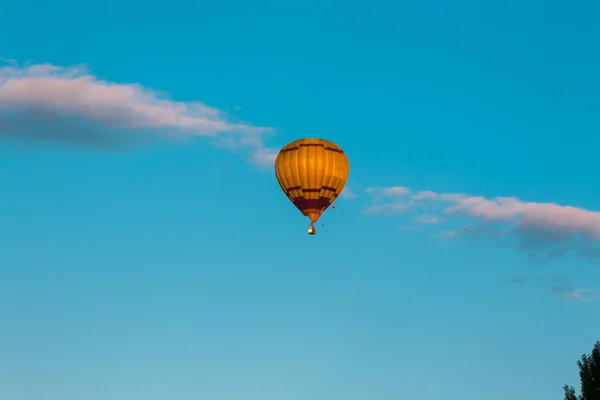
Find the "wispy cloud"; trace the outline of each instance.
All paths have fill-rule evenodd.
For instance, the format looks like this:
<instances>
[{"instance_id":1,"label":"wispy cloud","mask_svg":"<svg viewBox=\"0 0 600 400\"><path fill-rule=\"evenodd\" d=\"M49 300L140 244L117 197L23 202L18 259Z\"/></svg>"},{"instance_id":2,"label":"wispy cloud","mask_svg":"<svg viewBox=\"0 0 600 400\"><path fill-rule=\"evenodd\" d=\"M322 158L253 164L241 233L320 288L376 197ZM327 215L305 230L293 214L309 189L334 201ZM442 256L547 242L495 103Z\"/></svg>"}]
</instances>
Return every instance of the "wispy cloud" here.
<instances>
[{"instance_id":1,"label":"wispy cloud","mask_svg":"<svg viewBox=\"0 0 600 400\"><path fill-rule=\"evenodd\" d=\"M252 162L260 167L265 168L273 167L275 163L275 160L277 156L277 150L272 148L265 147L261 144L252 152L251 157Z\"/></svg>"},{"instance_id":2,"label":"wispy cloud","mask_svg":"<svg viewBox=\"0 0 600 400\"><path fill-rule=\"evenodd\" d=\"M399 214L405 212L410 206L408 195L411 192L409 188L401 186L396 186L387 188L375 187L367 187L364 192L373 197L374 204L364 209L362 213L370 215L386 215Z\"/></svg>"},{"instance_id":3,"label":"wispy cloud","mask_svg":"<svg viewBox=\"0 0 600 400\"><path fill-rule=\"evenodd\" d=\"M425 224L436 224L442 221L439 218L435 216L425 215L421 215L414 218L415 221Z\"/></svg>"},{"instance_id":4,"label":"wispy cloud","mask_svg":"<svg viewBox=\"0 0 600 400\"><path fill-rule=\"evenodd\" d=\"M595 300L600 300L600 292L587 288L575 288L569 283L569 279L565 275L559 274L544 276L545 275L529 276L520 274L510 278L508 282L512 284L517 284L519 285L531 283L540 284L544 284L551 283L550 290L551 293L569 301L585 302Z\"/></svg>"},{"instance_id":5,"label":"wispy cloud","mask_svg":"<svg viewBox=\"0 0 600 400\"><path fill-rule=\"evenodd\" d=\"M573 288L565 282L563 283L555 284L551 289L552 293L561 297L569 301L581 302L585 302L597 300L600 300L600 291L595 291L589 288Z\"/></svg>"},{"instance_id":6,"label":"wispy cloud","mask_svg":"<svg viewBox=\"0 0 600 400\"><path fill-rule=\"evenodd\" d=\"M50 142L102 148L119 146L148 141L154 138L179 139L192 136L218 137L226 141L229 147L242 147L250 149L250 159L258 165L272 165L275 152L264 145L263 135L271 129L232 121L224 112L199 102L180 102L167 99L164 95L137 84L120 83L101 80L91 74L82 66L64 67L47 64L20 66L14 63L10 63L0 69L0 138L25 142Z\"/></svg>"},{"instance_id":7,"label":"wispy cloud","mask_svg":"<svg viewBox=\"0 0 600 400\"><path fill-rule=\"evenodd\" d=\"M349 189L350 188L345 187L340 195L340 198L347 200L357 199L355 198L359 197Z\"/></svg>"},{"instance_id":8,"label":"wispy cloud","mask_svg":"<svg viewBox=\"0 0 600 400\"><path fill-rule=\"evenodd\" d=\"M393 196L383 197L385 193L411 193L409 188L400 189L392 188L374 189L370 192L374 203L363 211L368 214L389 214L393 212L427 210L426 215L411 215L413 219L420 222L433 224L442 222L441 215L445 215L443 231L438 232L438 237L453 238L463 235L486 235L503 241L516 240L517 249L528 252L532 258L549 260L561 257L569 253L589 259L600 259L600 212L577 207L552 203L527 202L514 197L502 197L488 198L459 193L441 193L429 190L416 192L410 196ZM459 228L450 229L449 225L453 223L461 222ZM470 224L465 225L465 219Z\"/></svg>"},{"instance_id":9,"label":"wispy cloud","mask_svg":"<svg viewBox=\"0 0 600 400\"><path fill-rule=\"evenodd\" d=\"M566 292L564 295L565 298L572 301L578 301L585 302L599 299L598 295L595 294L591 289L587 288L579 288L581 289L576 289Z\"/></svg>"},{"instance_id":10,"label":"wispy cloud","mask_svg":"<svg viewBox=\"0 0 600 400\"><path fill-rule=\"evenodd\" d=\"M410 193L410 189L406 187L399 186L384 188L381 194L388 196L403 196Z\"/></svg>"}]
</instances>

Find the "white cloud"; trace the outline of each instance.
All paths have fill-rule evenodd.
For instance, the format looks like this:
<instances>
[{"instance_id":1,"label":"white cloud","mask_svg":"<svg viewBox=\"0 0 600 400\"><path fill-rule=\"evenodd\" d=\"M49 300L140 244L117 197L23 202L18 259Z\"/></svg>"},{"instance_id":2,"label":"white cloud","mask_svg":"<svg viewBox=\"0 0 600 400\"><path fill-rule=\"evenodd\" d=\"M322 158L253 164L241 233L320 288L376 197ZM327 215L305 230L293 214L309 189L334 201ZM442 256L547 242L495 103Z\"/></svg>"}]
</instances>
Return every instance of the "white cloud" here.
<instances>
[{"instance_id":1,"label":"white cloud","mask_svg":"<svg viewBox=\"0 0 600 400\"><path fill-rule=\"evenodd\" d=\"M402 213L409 207L408 198L405 196L410 193L410 189L402 186L396 186L387 188L373 187L369 187L364 191L371 196L374 202L374 204L364 209L362 213L372 215L389 215Z\"/></svg>"},{"instance_id":2,"label":"white cloud","mask_svg":"<svg viewBox=\"0 0 600 400\"><path fill-rule=\"evenodd\" d=\"M339 197L346 200L349 200L357 198L357 195L350 190L348 187L344 188Z\"/></svg>"},{"instance_id":3,"label":"white cloud","mask_svg":"<svg viewBox=\"0 0 600 400\"><path fill-rule=\"evenodd\" d=\"M438 194L432 191L426 190L424 191L420 191L413 195L413 199L419 200L420 199L436 199L438 198Z\"/></svg>"},{"instance_id":4,"label":"white cloud","mask_svg":"<svg viewBox=\"0 0 600 400\"><path fill-rule=\"evenodd\" d=\"M458 235L457 231L453 230L440 230L436 232L436 237L441 238L448 239L452 239L456 237Z\"/></svg>"},{"instance_id":5,"label":"white cloud","mask_svg":"<svg viewBox=\"0 0 600 400\"><path fill-rule=\"evenodd\" d=\"M116 83L98 79L79 66L66 68L49 64L32 65L23 67L13 64L0 68L0 137L12 140L58 142L96 146L117 145L139 140L139 133L151 133L156 136L170 139L194 136L208 136L225 135L231 140L230 145L246 146L255 149L251 159L261 165L272 161L271 151L265 147L261 136L270 129L230 121L225 113L199 102L181 102L169 100L154 91L137 84Z\"/></svg>"},{"instance_id":6,"label":"white cloud","mask_svg":"<svg viewBox=\"0 0 600 400\"><path fill-rule=\"evenodd\" d=\"M395 186L395 187L384 188L382 194L388 196L402 196L407 194L410 193L410 189L406 187L399 186Z\"/></svg>"},{"instance_id":7,"label":"white cloud","mask_svg":"<svg viewBox=\"0 0 600 400\"><path fill-rule=\"evenodd\" d=\"M261 147L260 147L252 153L251 160L252 162L261 167L266 168L274 167L276 158L278 153L277 150Z\"/></svg>"},{"instance_id":8,"label":"white cloud","mask_svg":"<svg viewBox=\"0 0 600 400\"><path fill-rule=\"evenodd\" d=\"M420 191L411 197L415 200L435 200L452 201L460 199L467 196L463 194L451 193L437 193L433 191L429 190Z\"/></svg>"}]
</instances>

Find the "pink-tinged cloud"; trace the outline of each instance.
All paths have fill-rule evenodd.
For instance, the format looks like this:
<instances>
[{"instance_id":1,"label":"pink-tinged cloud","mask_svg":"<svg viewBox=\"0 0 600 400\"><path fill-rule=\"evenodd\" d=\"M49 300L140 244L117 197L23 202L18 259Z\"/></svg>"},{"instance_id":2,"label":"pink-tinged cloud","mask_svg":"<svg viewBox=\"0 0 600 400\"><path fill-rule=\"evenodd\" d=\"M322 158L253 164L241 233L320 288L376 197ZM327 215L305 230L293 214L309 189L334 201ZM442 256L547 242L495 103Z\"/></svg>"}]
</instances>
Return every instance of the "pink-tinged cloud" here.
<instances>
[{"instance_id":1,"label":"pink-tinged cloud","mask_svg":"<svg viewBox=\"0 0 600 400\"><path fill-rule=\"evenodd\" d=\"M492 221L512 223L519 227L537 229L556 232L563 232L569 234L583 234L600 240L600 212L569 206L564 206L552 203L525 202L513 197L497 197L493 199L488 199L478 196L465 197L453 200L454 204L444 211L449 214L458 213L472 217Z\"/></svg>"},{"instance_id":2,"label":"pink-tinged cloud","mask_svg":"<svg viewBox=\"0 0 600 400\"><path fill-rule=\"evenodd\" d=\"M442 193L429 190L417 192L408 197L391 197L382 204L382 193L393 192L393 187L372 192L373 204L364 210L366 214L397 214L403 211L416 221L424 223L439 223L442 227L442 231L438 232L438 237L453 238L461 236L487 236L506 244L516 240L517 248L528 253L532 258L542 261L561 257L570 253L586 259L600 259L600 212L577 207L552 203L526 202L514 197L503 197L489 198L458 193ZM427 215L415 215L413 213L424 210ZM441 215L445 215L443 225ZM407 187L405 192L410 192Z\"/></svg>"},{"instance_id":3,"label":"pink-tinged cloud","mask_svg":"<svg viewBox=\"0 0 600 400\"><path fill-rule=\"evenodd\" d=\"M564 297L568 300L574 301L585 302L595 300L599 299L598 298L591 289L587 288L582 288L576 289L564 293Z\"/></svg>"},{"instance_id":4,"label":"pink-tinged cloud","mask_svg":"<svg viewBox=\"0 0 600 400\"><path fill-rule=\"evenodd\" d=\"M67 68L46 64L22 67L13 64L0 68L0 138L26 141L39 141L94 145L115 145L137 141L145 134L171 139L195 136L209 136L224 135L231 140L230 145L245 146L255 150L250 159L262 165L269 164L272 159L271 153L264 145L262 137L270 129L230 121L225 113L199 102L180 102L170 100L156 92L137 84L116 83L98 79L81 67L71 67Z\"/></svg>"},{"instance_id":5,"label":"pink-tinged cloud","mask_svg":"<svg viewBox=\"0 0 600 400\"><path fill-rule=\"evenodd\" d=\"M516 238L519 250L526 251L532 258L545 261L561 257L571 253L581 257L590 259L597 258L600 244L600 212L577 207L548 203L528 202L512 197L498 197L490 199L479 196L437 194L436 200L450 205L443 210L446 215L458 215L469 218L475 223L482 221L484 226L475 226L471 229L456 228L456 236L466 234L487 234L501 240Z\"/></svg>"}]
</instances>

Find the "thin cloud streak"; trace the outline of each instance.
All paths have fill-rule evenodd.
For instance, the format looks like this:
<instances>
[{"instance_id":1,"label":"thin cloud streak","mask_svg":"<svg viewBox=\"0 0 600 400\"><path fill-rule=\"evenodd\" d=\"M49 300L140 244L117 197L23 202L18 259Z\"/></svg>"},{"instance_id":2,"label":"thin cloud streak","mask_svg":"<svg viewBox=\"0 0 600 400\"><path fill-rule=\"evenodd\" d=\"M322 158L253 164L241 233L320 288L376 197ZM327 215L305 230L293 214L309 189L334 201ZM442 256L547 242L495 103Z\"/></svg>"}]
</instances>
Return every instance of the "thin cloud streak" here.
<instances>
[{"instance_id":1,"label":"thin cloud streak","mask_svg":"<svg viewBox=\"0 0 600 400\"><path fill-rule=\"evenodd\" d=\"M363 210L363 213L367 215L391 215L403 213L407 207L405 204L381 204L379 205L375 205L368 207Z\"/></svg>"},{"instance_id":2,"label":"thin cloud streak","mask_svg":"<svg viewBox=\"0 0 600 400\"><path fill-rule=\"evenodd\" d=\"M395 186L395 187L384 188L382 192L383 195L388 196L402 196L406 195L410 193L410 189L406 187L399 186Z\"/></svg>"},{"instance_id":3,"label":"thin cloud streak","mask_svg":"<svg viewBox=\"0 0 600 400\"><path fill-rule=\"evenodd\" d=\"M592 290L588 288L579 288L581 289L576 289L566 292L564 295L565 298L572 301L586 302L588 301L597 300L599 296L595 296Z\"/></svg>"},{"instance_id":4,"label":"thin cloud streak","mask_svg":"<svg viewBox=\"0 0 600 400\"><path fill-rule=\"evenodd\" d=\"M418 222L425 224L436 224L442 221L438 218L438 217L426 215L421 215L414 218L415 221Z\"/></svg>"},{"instance_id":5,"label":"thin cloud streak","mask_svg":"<svg viewBox=\"0 0 600 400\"><path fill-rule=\"evenodd\" d=\"M523 274L519 274L510 278L507 282L511 284L522 285L530 283L541 284L551 283L549 290L551 293L559 297L568 301L579 302L586 302L599 299L598 293L589 288L580 288L574 289L569 283L567 276L560 274L556 274L548 276L527 276Z\"/></svg>"}]
</instances>

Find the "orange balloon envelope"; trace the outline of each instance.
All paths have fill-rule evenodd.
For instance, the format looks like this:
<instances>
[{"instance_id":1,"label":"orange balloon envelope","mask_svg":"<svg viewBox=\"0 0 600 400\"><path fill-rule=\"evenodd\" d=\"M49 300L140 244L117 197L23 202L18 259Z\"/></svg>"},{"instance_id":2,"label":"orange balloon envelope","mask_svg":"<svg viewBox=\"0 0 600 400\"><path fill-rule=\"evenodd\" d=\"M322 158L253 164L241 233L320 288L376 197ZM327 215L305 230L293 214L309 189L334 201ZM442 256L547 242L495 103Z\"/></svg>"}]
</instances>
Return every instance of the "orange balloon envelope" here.
<instances>
[{"instance_id":1,"label":"orange balloon envelope","mask_svg":"<svg viewBox=\"0 0 600 400\"><path fill-rule=\"evenodd\" d=\"M315 234L314 224L322 214L335 200L343 190L349 175L349 162L343 150L337 145L327 140L312 138L295 140L283 147L278 154L275 163L275 171L278 182L285 194L298 209L312 221L308 233Z\"/></svg>"}]
</instances>

